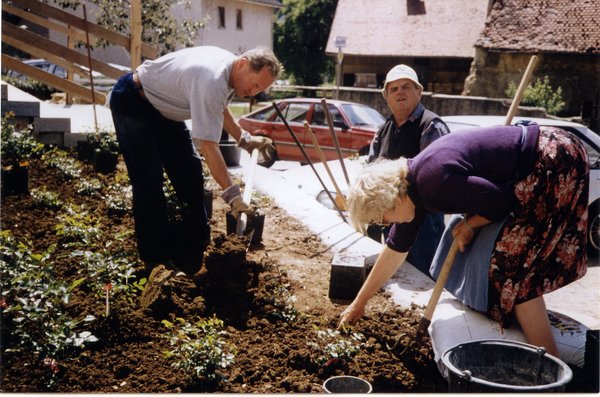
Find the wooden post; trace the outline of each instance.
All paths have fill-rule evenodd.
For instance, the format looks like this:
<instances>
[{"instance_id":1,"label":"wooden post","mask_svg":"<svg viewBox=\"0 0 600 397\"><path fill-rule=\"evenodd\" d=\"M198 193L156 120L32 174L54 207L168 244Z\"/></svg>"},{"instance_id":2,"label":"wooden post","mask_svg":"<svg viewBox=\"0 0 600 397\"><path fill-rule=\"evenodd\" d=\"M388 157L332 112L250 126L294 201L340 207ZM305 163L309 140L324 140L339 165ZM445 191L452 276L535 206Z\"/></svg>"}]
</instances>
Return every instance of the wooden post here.
<instances>
[{"instance_id":1,"label":"wooden post","mask_svg":"<svg viewBox=\"0 0 600 397\"><path fill-rule=\"evenodd\" d=\"M87 17L86 4L83 4L83 12L85 24L85 32L88 62L90 83L91 88L92 106L93 110L95 127L95 131L98 132L98 124L96 108L96 103L94 83L93 76L93 70L91 52L89 36L89 30Z\"/></svg>"},{"instance_id":2,"label":"wooden post","mask_svg":"<svg viewBox=\"0 0 600 397\"><path fill-rule=\"evenodd\" d=\"M141 63L141 55L142 33L142 20L141 16L142 12L141 0L131 0L131 37L130 60L131 70L134 71Z\"/></svg>"},{"instance_id":3,"label":"wooden post","mask_svg":"<svg viewBox=\"0 0 600 397\"><path fill-rule=\"evenodd\" d=\"M73 28L69 25L67 28L67 47L71 49L74 49L75 45L74 44L75 39L74 36L75 32ZM65 105L69 105L73 104L73 97L69 92L65 92ZM74 80L74 74L71 70L67 70L67 80L72 81Z\"/></svg>"}]
</instances>

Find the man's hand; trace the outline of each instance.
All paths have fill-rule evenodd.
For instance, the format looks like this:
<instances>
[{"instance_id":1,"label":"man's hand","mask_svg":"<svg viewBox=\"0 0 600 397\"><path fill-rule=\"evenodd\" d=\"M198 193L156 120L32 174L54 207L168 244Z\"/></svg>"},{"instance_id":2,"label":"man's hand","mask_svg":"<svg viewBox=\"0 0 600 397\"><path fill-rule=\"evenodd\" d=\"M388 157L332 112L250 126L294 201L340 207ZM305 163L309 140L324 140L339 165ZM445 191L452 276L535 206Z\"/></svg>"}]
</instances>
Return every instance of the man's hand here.
<instances>
[{"instance_id":1,"label":"man's hand","mask_svg":"<svg viewBox=\"0 0 600 397\"><path fill-rule=\"evenodd\" d=\"M243 200L241 196L236 196L232 201L230 204L231 208L231 212L233 216L237 219L243 213L247 214L250 217L254 215L254 212L251 207L248 206Z\"/></svg>"},{"instance_id":2,"label":"man's hand","mask_svg":"<svg viewBox=\"0 0 600 397\"><path fill-rule=\"evenodd\" d=\"M246 213L249 217L254 215L254 211L243 201L240 188L239 186L234 184L230 186L226 189L221 196L226 203L231 206L231 212L234 217L238 218L242 213Z\"/></svg>"},{"instance_id":3,"label":"man's hand","mask_svg":"<svg viewBox=\"0 0 600 397\"><path fill-rule=\"evenodd\" d=\"M251 154L254 149L258 149L264 159L270 159L271 155L275 152L275 148L271 139L267 137L259 136L254 136L250 135L246 130L242 134L238 145L245 150Z\"/></svg>"}]
</instances>

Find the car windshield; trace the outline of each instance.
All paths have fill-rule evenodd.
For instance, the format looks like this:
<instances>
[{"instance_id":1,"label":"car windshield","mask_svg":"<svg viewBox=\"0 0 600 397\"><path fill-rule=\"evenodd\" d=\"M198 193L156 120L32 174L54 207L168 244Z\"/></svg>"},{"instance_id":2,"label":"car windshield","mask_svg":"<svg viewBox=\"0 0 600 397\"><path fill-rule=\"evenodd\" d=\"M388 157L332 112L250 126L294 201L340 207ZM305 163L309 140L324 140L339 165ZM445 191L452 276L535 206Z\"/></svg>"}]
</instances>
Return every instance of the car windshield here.
<instances>
[{"instance_id":1,"label":"car windshield","mask_svg":"<svg viewBox=\"0 0 600 397\"><path fill-rule=\"evenodd\" d=\"M370 126L379 127L385 122L385 118L381 114L375 110L369 107L363 105L351 104L341 104L342 107L345 113L349 118L352 125L359 126Z\"/></svg>"}]
</instances>

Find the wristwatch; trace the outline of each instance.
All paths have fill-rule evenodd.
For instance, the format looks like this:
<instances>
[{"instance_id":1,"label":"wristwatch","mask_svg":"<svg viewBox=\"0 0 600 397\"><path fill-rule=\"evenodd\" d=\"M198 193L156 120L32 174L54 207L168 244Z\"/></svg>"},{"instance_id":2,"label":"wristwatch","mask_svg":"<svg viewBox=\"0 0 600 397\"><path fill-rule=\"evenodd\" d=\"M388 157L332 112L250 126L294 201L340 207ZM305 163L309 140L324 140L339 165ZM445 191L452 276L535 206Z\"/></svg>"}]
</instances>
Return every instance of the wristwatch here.
<instances>
[{"instance_id":1,"label":"wristwatch","mask_svg":"<svg viewBox=\"0 0 600 397\"><path fill-rule=\"evenodd\" d=\"M246 132L245 130L241 132L239 144L248 143L250 143L252 139L252 135L247 131Z\"/></svg>"}]
</instances>

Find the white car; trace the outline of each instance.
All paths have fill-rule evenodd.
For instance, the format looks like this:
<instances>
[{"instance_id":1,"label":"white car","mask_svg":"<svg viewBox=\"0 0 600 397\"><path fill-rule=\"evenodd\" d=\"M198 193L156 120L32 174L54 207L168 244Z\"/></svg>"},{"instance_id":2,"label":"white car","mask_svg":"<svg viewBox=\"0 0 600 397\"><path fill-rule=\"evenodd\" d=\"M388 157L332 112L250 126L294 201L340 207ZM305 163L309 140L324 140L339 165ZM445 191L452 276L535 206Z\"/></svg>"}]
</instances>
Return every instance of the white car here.
<instances>
[{"instance_id":1,"label":"white car","mask_svg":"<svg viewBox=\"0 0 600 397\"><path fill-rule=\"evenodd\" d=\"M545 118L514 117L512 124L522 121L529 121L534 122L541 126L554 126L572 132L581 140L587 151L590 164L590 178L589 201L588 243L589 253L597 255L600 251L600 136L582 124L555 119ZM478 127L484 127L504 124L505 120L505 116L489 116L460 115L456 116L443 116L442 118L452 132L464 129Z\"/></svg>"}]
</instances>

